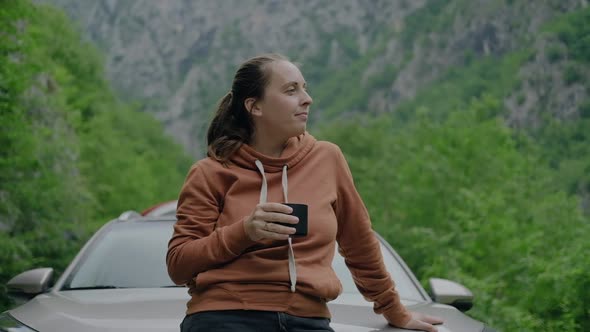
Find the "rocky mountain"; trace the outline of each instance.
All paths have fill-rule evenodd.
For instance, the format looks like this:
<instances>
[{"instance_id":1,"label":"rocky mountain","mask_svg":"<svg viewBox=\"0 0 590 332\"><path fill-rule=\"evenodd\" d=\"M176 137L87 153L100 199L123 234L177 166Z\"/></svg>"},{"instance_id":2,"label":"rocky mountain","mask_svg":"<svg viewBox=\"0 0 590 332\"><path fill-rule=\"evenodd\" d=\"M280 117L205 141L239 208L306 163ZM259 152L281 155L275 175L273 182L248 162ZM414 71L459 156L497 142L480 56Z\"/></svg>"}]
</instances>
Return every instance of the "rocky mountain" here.
<instances>
[{"instance_id":1,"label":"rocky mountain","mask_svg":"<svg viewBox=\"0 0 590 332\"><path fill-rule=\"evenodd\" d=\"M522 83L514 93L505 96L507 122L516 127L528 127L539 121L539 105L550 105L555 117L575 117L577 107L588 94L582 84L565 84L559 77L560 63L553 63L544 55L549 43L541 30L543 25L560 15L587 6L588 0L545 0L541 1L505 0L450 1L444 0L344 0L335 2L315 1L296 2L271 0L247 1L170 0L165 1L113 0L84 1L68 0L45 0L64 9L105 53L106 70L116 91L126 100L139 102L141 109L153 114L164 123L166 129L194 155L203 154L204 132L217 101L230 87L231 76L240 62L255 54L272 51L281 52L302 64L304 74L310 82L312 95L315 99L313 123L357 112L395 112L399 104L413 99L419 91L426 89L452 68L458 68L481 58L499 58L528 45L542 54L518 69Z\"/></svg>"},{"instance_id":2,"label":"rocky mountain","mask_svg":"<svg viewBox=\"0 0 590 332\"><path fill-rule=\"evenodd\" d=\"M217 99L228 90L232 73L243 59L261 52L274 51L285 53L301 64L315 102L312 111L312 134L337 143L344 153L375 229L397 248L424 286L433 275L458 281L476 293L476 304L469 315L503 331L589 331L590 263L590 159L590 8L587 0L462 0L280 1L229 1L39 0L63 7L80 25L74 28L62 10L21 0L0 2L0 273L0 285L22 270L47 265L62 271L84 241L104 222L131 208L139 210L165 200L174 199L195 156L202 155L204 131ZM190 159L162 130L163 125L193 155ZM0 312L10 305L4 289L0 288ZM81 40L80 32L102 49L103 59L92 44ZM104 68L111 82L104 80Z\"/></svg>"}]
</instances>

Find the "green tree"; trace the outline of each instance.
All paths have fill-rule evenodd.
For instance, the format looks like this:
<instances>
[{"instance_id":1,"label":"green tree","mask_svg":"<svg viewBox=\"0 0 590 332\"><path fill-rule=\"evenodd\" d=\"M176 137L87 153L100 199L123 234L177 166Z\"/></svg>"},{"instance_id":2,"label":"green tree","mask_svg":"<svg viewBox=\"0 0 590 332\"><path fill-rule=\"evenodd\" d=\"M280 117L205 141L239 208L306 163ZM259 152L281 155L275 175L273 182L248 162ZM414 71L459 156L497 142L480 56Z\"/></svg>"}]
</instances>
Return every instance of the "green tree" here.
<instances>
[{"instance_id":1,"label":"green tree","mask_svg":"<svg viewBox=\"0 0 590 332\"><path fill-rule=\"evenodd\" d=\"M33 4L29 1L7 1L0 8L0 267L0 310L10 304L5 294L5 284L9 278L29 268L47 266L55 268L59 274L91 233L106 221L129 209L139 210L159 202L175 198L191 162L179 145L163 134L163 127L154 119L117 100L104 78L101 57L95 48L85 42L63 13L45 5Z\"/></svg>"},{"instance_id":2,"label":"green tree","mask_svg":"<svg viewBox=\"0 0 590 332\"><path fill-rule=\"evenodd\" d=\"M424 283L431 277L437 276L456 280L471 288L476 296L476 305L471 314L503 330L514 331L559 330L584 331L588 322L587 285L590 280L588 259L590 226L581 214L575 198L550 185L553 171L542 163L538 155L523 153L518 144L535 144L531 141L519 142L501 120L486 115L499 113L500 101L490 97L484 97L465 108L452 113L442 122L426 109L419 109L413 120L400 127L391 115L375 120L362 118L352 122L329 125L322 128L321 136L338 143L346 154L359 190L371 214L375 228L397 248ZM532 146L528 151L536 151Z\"/></svg>"}]
</instances>

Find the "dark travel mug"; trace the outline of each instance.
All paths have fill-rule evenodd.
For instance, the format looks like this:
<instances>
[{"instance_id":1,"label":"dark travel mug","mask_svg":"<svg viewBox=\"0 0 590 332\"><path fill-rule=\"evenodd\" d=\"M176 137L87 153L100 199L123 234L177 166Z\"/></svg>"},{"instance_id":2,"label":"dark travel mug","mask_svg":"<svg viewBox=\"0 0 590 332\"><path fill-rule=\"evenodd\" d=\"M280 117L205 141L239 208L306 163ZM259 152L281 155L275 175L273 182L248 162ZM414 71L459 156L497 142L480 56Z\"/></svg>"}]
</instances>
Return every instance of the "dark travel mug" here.
<instances>
[{"instance_id":1,"label":"dark travel mug","mask_svg":"<svg viewBox=\"0 0 590 332\"><path fill-rule=\"evenodd\" d=\"M294 210L291 214L299 218L299 222L296 224L281 223L277 222L279 224L289 227L295 228L296 232L292 236L298 237L302 236L306 236L308 232L308 207L306 204L286 203L282 204L289 206Z\"/></svg>"}]
</instances>

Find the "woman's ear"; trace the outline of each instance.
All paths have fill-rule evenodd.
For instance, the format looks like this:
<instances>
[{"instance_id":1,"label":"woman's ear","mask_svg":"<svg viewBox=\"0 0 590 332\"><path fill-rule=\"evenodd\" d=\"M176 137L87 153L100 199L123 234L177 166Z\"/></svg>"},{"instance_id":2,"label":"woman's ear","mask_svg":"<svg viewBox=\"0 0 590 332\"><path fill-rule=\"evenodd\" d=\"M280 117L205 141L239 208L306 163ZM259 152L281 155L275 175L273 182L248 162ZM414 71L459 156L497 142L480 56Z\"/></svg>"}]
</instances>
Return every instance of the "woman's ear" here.
<instances>
[{"instance_id":1,"label":"woman's ear","mask_svg":"<svg viewBox=\"0 0 590 332\"><path fill-rule=\"evenodd\" d=\"M249 97L251 98L246 98L244 101L244 105L247 111L253 116L261 116L262 112L259 106L258 100L253 97Z\"/></svg>"}]
</instances>

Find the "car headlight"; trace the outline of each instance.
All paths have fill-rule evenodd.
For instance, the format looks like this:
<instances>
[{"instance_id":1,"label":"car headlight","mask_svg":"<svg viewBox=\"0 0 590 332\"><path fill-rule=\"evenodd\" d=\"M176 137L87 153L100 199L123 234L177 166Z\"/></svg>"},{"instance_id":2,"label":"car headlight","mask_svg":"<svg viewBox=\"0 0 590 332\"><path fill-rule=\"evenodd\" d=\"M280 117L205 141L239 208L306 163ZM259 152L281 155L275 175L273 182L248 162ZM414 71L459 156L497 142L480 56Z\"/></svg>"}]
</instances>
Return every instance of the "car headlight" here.
<instances>
[{"instance_id":1,"label":"car headlight","mask_svg":"<svg viewBox=\"0 0 590 332\"><path fill-rule=\"evenodd\" d=\"M35 332L37 331L28 327L12 317L7 313L5 312L0 314L0 332Z\"/></svg>"}]
</instances>

